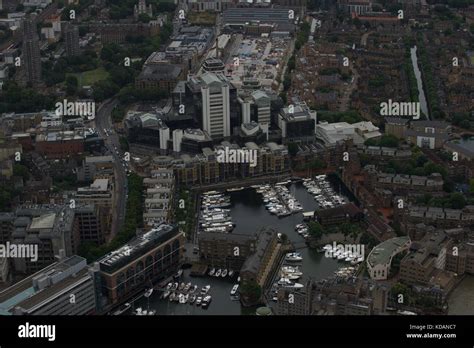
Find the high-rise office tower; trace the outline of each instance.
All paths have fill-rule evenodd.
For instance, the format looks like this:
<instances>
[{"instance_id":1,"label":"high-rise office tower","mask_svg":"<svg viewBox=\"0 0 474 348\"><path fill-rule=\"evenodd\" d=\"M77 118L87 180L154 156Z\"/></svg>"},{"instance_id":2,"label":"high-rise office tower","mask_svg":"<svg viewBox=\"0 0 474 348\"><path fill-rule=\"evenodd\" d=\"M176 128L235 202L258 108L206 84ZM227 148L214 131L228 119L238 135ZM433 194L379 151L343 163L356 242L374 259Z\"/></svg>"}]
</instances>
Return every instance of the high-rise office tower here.
<instances>
[{"instance_id":1,"label":"high-rise office tower","mask_svg":"<svg viewBox=\"0 0 474 348\"><path fill-rule=\"evenodd\" d=\"M30 16L24 20L23 25L23 44L22 48L23 58L21 63L24 68L25 73L27 81L33 84L39 83L41 80L41 58L40 51L38 33L37 35L36 21L34 16Z\"/></svg>"},{"instance_id":2,"label":"high-rise office tower","mask_svg":"<svg viewBox=\"0 0 474 348\"><path fill-rule=\"evenodd\" d=\"M226 137L231 135L230 126L230 112L229 89L229 83L223 75L217 75L209 72L201 75L202 86L201 84L202 104L202 114L203 130L208 132L211 138L219 138Z\"/></svg>"}]
</instances>

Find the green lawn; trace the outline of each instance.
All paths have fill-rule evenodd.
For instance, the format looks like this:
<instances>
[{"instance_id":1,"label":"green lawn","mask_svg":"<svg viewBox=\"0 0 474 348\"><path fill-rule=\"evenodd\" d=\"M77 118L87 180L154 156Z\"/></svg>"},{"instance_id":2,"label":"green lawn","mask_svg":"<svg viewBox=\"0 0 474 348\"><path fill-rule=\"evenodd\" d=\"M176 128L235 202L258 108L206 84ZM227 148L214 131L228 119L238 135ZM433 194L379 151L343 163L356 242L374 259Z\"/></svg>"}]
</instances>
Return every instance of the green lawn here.
<instances>
[{"instance_id":1,"label":"green lawn","mask_svg":"<svg viewBox=\"0 0 474 348\"><path fill-rule=\"evenodd\" d=\"M97 68L97 69L86 71L82 73L69 74L67 75L72 75L77 77L79 85L79 87L86 86L90 86L94 84L95 82L106 79L109 75L109 73L103 68Z\"/></svg>"},{"instance_id":2,"label":"green lawn","mask_svg":"<svg viewBox=\"0 0 474 348\"><path fill-rule=\"evenodd\" d=\"M215 25L217 15L215 13L207 12L195 13L197 12L193 12L189 14L188 15L188 19L190 23L194 25L213 26Z\"/></svg>"}]
</instances>

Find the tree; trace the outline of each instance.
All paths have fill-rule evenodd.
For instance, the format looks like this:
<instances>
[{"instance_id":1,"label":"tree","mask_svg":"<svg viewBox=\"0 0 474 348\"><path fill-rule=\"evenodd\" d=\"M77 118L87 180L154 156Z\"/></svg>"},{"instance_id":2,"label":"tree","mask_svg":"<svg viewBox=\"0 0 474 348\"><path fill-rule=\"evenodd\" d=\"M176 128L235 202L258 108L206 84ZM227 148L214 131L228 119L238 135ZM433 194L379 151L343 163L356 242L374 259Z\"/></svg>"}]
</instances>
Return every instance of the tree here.
<instances>
[{"instance_id":1,"label":"tree","mask_svg":"<svg viewBox=\"0 0 474 348\"><path fill-rule=\"evenodd\" d=\"M121 122L123 119L125 115L125 109L119 105L116 105L111 114L113 122Z\"/></svg>"},{"instance_id":2,"label":"tree","mask_svg":"<svg viewBox=\"0 0 474 348\"><path fill-rule=\"evenodd\" d=\"M321 238L321 237L323 234L323 229L319 222L317 222L311 221L308 226L309 228L309 234L314 237L317 238Z\"/></svg>"},{"instance_id":3,"label":"tree","mask_svg":"<svg viewBox=\"0 0 474 348\"><path fill-rule=\"evenodd\" d=\"M322 160L318 158L313 159L315 160L310 161L312 162L306 164L305 167L309 169L321 169L326 168L326 163Z\"/></svg>"},{"instance_id":4,"label":"tree","mask_svg":"<svg viewBox=\"0 0 474 348\"><path fill-rule=\"evenodd\" d=\"M109 72L110 74L110 78L117 86L122 87L134 81L134 70L132 69L127 68L121 65L118 66L114 66Z\"/></svg>"},{"instance_id":5,"label":"tree","mask_svg":"<svg viewBox=\"0 0 474 348\"><path fill-rule=\"evenodd\" d=\"M391 292L392 296L394 297L395 303L399 303L399 299L401 299L404 301L400 304L408 305L412 302L412 298L410 289L404 284L400 283L397 283L392 287Z\"/></svg>"},{"instance_id":6,"label":"tree","mask_svg":"<svg viewBox=\"0 0 474 348\"><path fill-rule=\"evenodd\" d=\"M291 157L295 157L298 152L298 145L296 143L292 142L291 142L289 143L288 144L288 151Z\"/></svg>"},{"instance_id":7,"label":"tree","mask_svg":"<svg viewBox=\"0 0 474 348\"><path fill-rule=\"evenodd\" d=\"M368 249L371 249L378 244L378 242L373 236L366 232L364 232L361 237L360 239L360 243L361 243L368 246Z\"/></svg>"},{"instance_id":8,"label":"tree","mask_svg":"<svg viewBox=\"0 0 474 348\"><path fill-rule=\"evenodd\" d=\"M449 204L452 209L460 209L464 208L466 204L466 200L463 194L457 192L451 194L449 200Z\"/></svg>"},{"instance_id":9,"label":"tree","mask_svg":"<svg viewBox=\"0 0 474 348\"><path fill-rule=\"evenodd\" d=\"M122 50L120 46L118 44L114 43L110 43L105 45L104 45L101 52L101 59L107 61L117 64L122 60Z\"/></svg>"},{"instance_id":10,"label":"tree","mask_svg":"<svg viewBox=\"0 0 474 348\"><path fill-rule=\"evenodd\" d=\"M93 95L95 100L98 101L103 101L103 100L111 97L116 94L120 90L118 86L109 78L108 79L99 81L94 84L93 87Z\"/></svg>"},{"instance_id":11,"label":"tree","mask_svg":"<svg viewBox=\"0 0 474 348\"><path fill-rule=\"evenodd\" d=\"M5 211L9 210L13 196L11 191L10 188L6 187L3 187L3 184L0 188L0 211Z\"/></svg>"},{"instance_id":12,"label":"tree","mask_svg":"<svg viewBox=\"0 0 474 348\"><path fill-rule=\"evenodd\" d=\"M261 285L258 285L256 281L247 281L242 284L240 291L241 295L250 303L251 303L255 304L259 302L262 294L262 290L260 286Z\"/></svg>"},{"instance_id":13,"label":"tree","mask_svg":"<svg viewBox=\"0 0 474 348\"><path fill-rule=\"evenodd\" d=\"M13 175L16 176L20 176L22 177L24 181L28 180L30 175L27 167L21 164L15 164L13 167Z\"/></svg>"},{"instance_id":14,"label":"tree","mask_svg":"<svg viewBox=\"0 0 474 348\"><path fill-rule=\"evenodd\" d=\"M143 23L148 23L151 19L149 15L145 13L143 13L139 15L138 20L139 21Z\"/></svg>"},{"instance_id":15,"label":"tree","mask_svg":"<svg viewBox=\"0 0 474 348\"><path fill-rule=\"evenodd\" d=\"M129 144L126 138L122 136L119 139L120 146L123 151L129 151Z\"/></svg>"},{"instance_id":16,"label":"tree","mask_svg":"<svg viewBox=\"0 0 474 348\"><path fill-rule=\"evenodd\" d=\"M78 81L77 77L73 75L69 75L66 79L66 93L71 96L72 95L73 95L77 92L78 86Z\"/></svg>"}]
</instances>

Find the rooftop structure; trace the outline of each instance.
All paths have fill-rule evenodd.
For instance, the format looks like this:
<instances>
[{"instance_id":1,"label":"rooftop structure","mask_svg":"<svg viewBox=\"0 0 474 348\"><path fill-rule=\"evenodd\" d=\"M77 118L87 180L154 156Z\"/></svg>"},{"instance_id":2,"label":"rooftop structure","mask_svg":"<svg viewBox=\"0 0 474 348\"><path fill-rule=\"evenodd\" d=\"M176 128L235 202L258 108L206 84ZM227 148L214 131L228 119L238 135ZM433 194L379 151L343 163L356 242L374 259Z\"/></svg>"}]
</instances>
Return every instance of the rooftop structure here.
<instances>
[{"instance_id":1,"label":"rooftop structure","mask_svg":"<svg viewBox=\"0 0 474 348\"><path fill-rule=\"evenodd\" d=\"M20 281L0 293L0 315L82 315L91 314L96 311L95 278L87 266L87 261L83 258L77 255L63 259ZM71 303L71 296L74 296L75 302Z\"/></svg>"},{"instance_id":2,"label":"rooftop structure","mask_svg":"<svg viewBox=\"0 0 474 348\"><path fill-rule=\"evenodd\" d=\"M334 146L339 142L348 139L352 139L355 144L363 144L366 140L380 137L381 135L379 128L375 126L370 122L362 122L351 124L344 122L329 123L327 122L321 122L316 125L316 132L317 138L321 140L326 146L330 147Z\"/></svg>"},{"instance_id":3,"label":"rooftop structure","mask_svg":"<svg viewBox=\"0 0 474 348\"><path fill-rule=\"evenodd\" d=\"M389 272L392 259L395 255L403 251L408 249L411 243L410 238L406 236L402 236L389 239L381 243L372 249L367 259L367 265L369 273L371 278L375 280L380 280L387 279Z\"/></svg>"},{"instance_id":4,"label":"rooftop structure","mask_svg":"<svg viewBox=\"0 0 474 348\"><path fill-rule=\"evenodd\" d=\"M100 270L107 273L113 273L117 270L126 265L132 260L144 254L155 247L179 233L178 229L174 226L165 224L161 224L161 225L142 235L138 236L120 248L111 252L99 260Z\"/></svg>"},{"instance_id":5,"label":"rooftop structure","mask_svg":"<svg viewBox=\"0 0 474 348\"><path fill-rule=\"evenodd\" d=\"M250 11L246 8L231 8L224 11L222 20L224 25L232 27L245 26L251 23L255 23L271 25L275 25L275 31L282 31L293 32L295 29L294 21L289 18L287 9L280 8L282 9L273 8L269 9L263 8L254 8Z\"/></svg>"}]
</instances>

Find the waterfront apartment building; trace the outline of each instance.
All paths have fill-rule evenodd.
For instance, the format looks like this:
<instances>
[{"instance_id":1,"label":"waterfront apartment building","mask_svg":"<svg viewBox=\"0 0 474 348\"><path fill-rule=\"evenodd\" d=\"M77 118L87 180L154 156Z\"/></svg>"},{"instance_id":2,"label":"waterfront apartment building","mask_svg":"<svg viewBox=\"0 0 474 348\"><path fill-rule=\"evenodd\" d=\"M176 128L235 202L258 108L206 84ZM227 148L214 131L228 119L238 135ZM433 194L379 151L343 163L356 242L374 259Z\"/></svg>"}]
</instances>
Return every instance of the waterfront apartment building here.
<instances>
[{"instance_id":1,"label":"waterfront apartment building","mask_svg":"<svg viewBox=\"0 0 474 348\"><path fill-rule=\"evenodd\" d=\"M202 84L201 83L202 106L202 129L208 133L213 139L227 137L231 135L230 118L229 83L223 75L218 75L208 72L200 76Z\"/></svg>"},{"instance_id":2,"label":"waterfront apartment building","mask_svg":"<svg viewBox=\"0 0 474 348\"><path fill-rule=\"evenodd\" d=\"M295 290L295 289L281 288L278 290L277 299L278 297L276 315L310 315L312 311L311 307L312 297L311 299L312 291L312 281L307 281L304 288Z\"/></svg>"},{"instance_id":3,"label":"waterfront apartment building","mask_svg":"<svg viewBox=\"0 0 474 348\"><path fill-rule=\"evenodd\" d=\"M474 241L466 241L462 243L455 244L447 251L446 256L446 270L453 272L459 275L468 274L474 274Z\"/></svg>"},{"instance_id":4,"label":"waterfront apartment building","mask_svg":"<svg viewBox=\"0 0 474 348\"><path fill-rule=\"evenodd\" d=\"M284 175L288 173L290 168L288 151L286 146L270 142L264 144L259 146L251 142L245 143L245 147L241 148L236 144L232 144L223 141L220 145L215 146L215 150L228 148L237 149L257 150L257 161L255 167L250 167L250 163L221 163L217 161L217 156L215 152L209 148L204 148L202 153L192 157L186 154L179 157L179 159L173 159L169 156L167 163L163 162L163 156L161 156L160 167L166 166L173 169L177 184L180 185L190 186L217 183L229 180L234 180L238 178L249 178L265 176L273 176Z\"/></svg>"},{"instance_id":5,"label":"waterfront apartment building","mask_svg":"<svg viewBox=\"0 0 474 348\"><path fill-rule=\"evenodd\" d=\"M201 261L212 267L226 268L239 271L248 257L256 252L257 236L253 235L245 235L233 233L228 234L204 232L201 232L198 239Z\"/></svg>"},{"instance_id":6,"label":"waterfront apartment building","mask_svg":"<svg viewBox=\"0 0 474 348\"><path fill-rule=\"evenodd\" d=\"M61 259L9 287L0 293L0 315L83 315L94 314L97 310L99 303L96 272L93 268L89 268L85 258L75 255L68 258Z\"/></svg>"},{"instance_id":7,"label":"waterfront apartment building","mask_svg":"<svg viewBox=\"0 0 474 348\"><path fill-rule=\"evenodd\" d=\"M400 280L401 280L409 284L422 284L426 285L432 282L433 273L435 269L441 270L445 270L447 249L450 247L450 242L445 232L437 230L425 235L420 241L413 242L409 249L409 253L404 257L400 263Z\"/></svg>"},{"instance_id":8,"label":"waterfront apartment building","mask_svg":"<svg viewBox=\"0 0 474 348\"><path fill-rule=\"evenodd\" d=\"M275 265L279 260L281 246L278 242L277 234L276 230L269 228L263 228L257 232L258 239L255 252L249 257L245 261L240 271L240 274L243 284L250 282L256 282L259 286L264 287L267 283Z\"/></svg>"},{"instance_id":9,"label":"waterfront apartment building","mask_svg":"<svg viewBox=\"0 0 474 348\"><path fill-rule=\"evenodd\" d=\"M122 300L138 291L150 286L150 281L163 279L175 273L182 264L184 256L184 246L185 240L184 233L179 231L177 226L163 224L141 235L136 237L122 247L111 252L104 257L99 262L100 272L102 280L102 291L107 297L110 304L117 304Z\"/></svg>"},{"instance_id":10,"label":"waterfront apartment building","mask_svg":"<svg viewBox=\"0 0 474 348\"><path fill-rule=\"evenodd\" d=\"M319 209L315 211L315 217L318 222L323 226L337 225L343 223L361 221L364 216L362 210L352 203L352 202L335 207L326 209Z\"/></svg>"}]
</instances>

